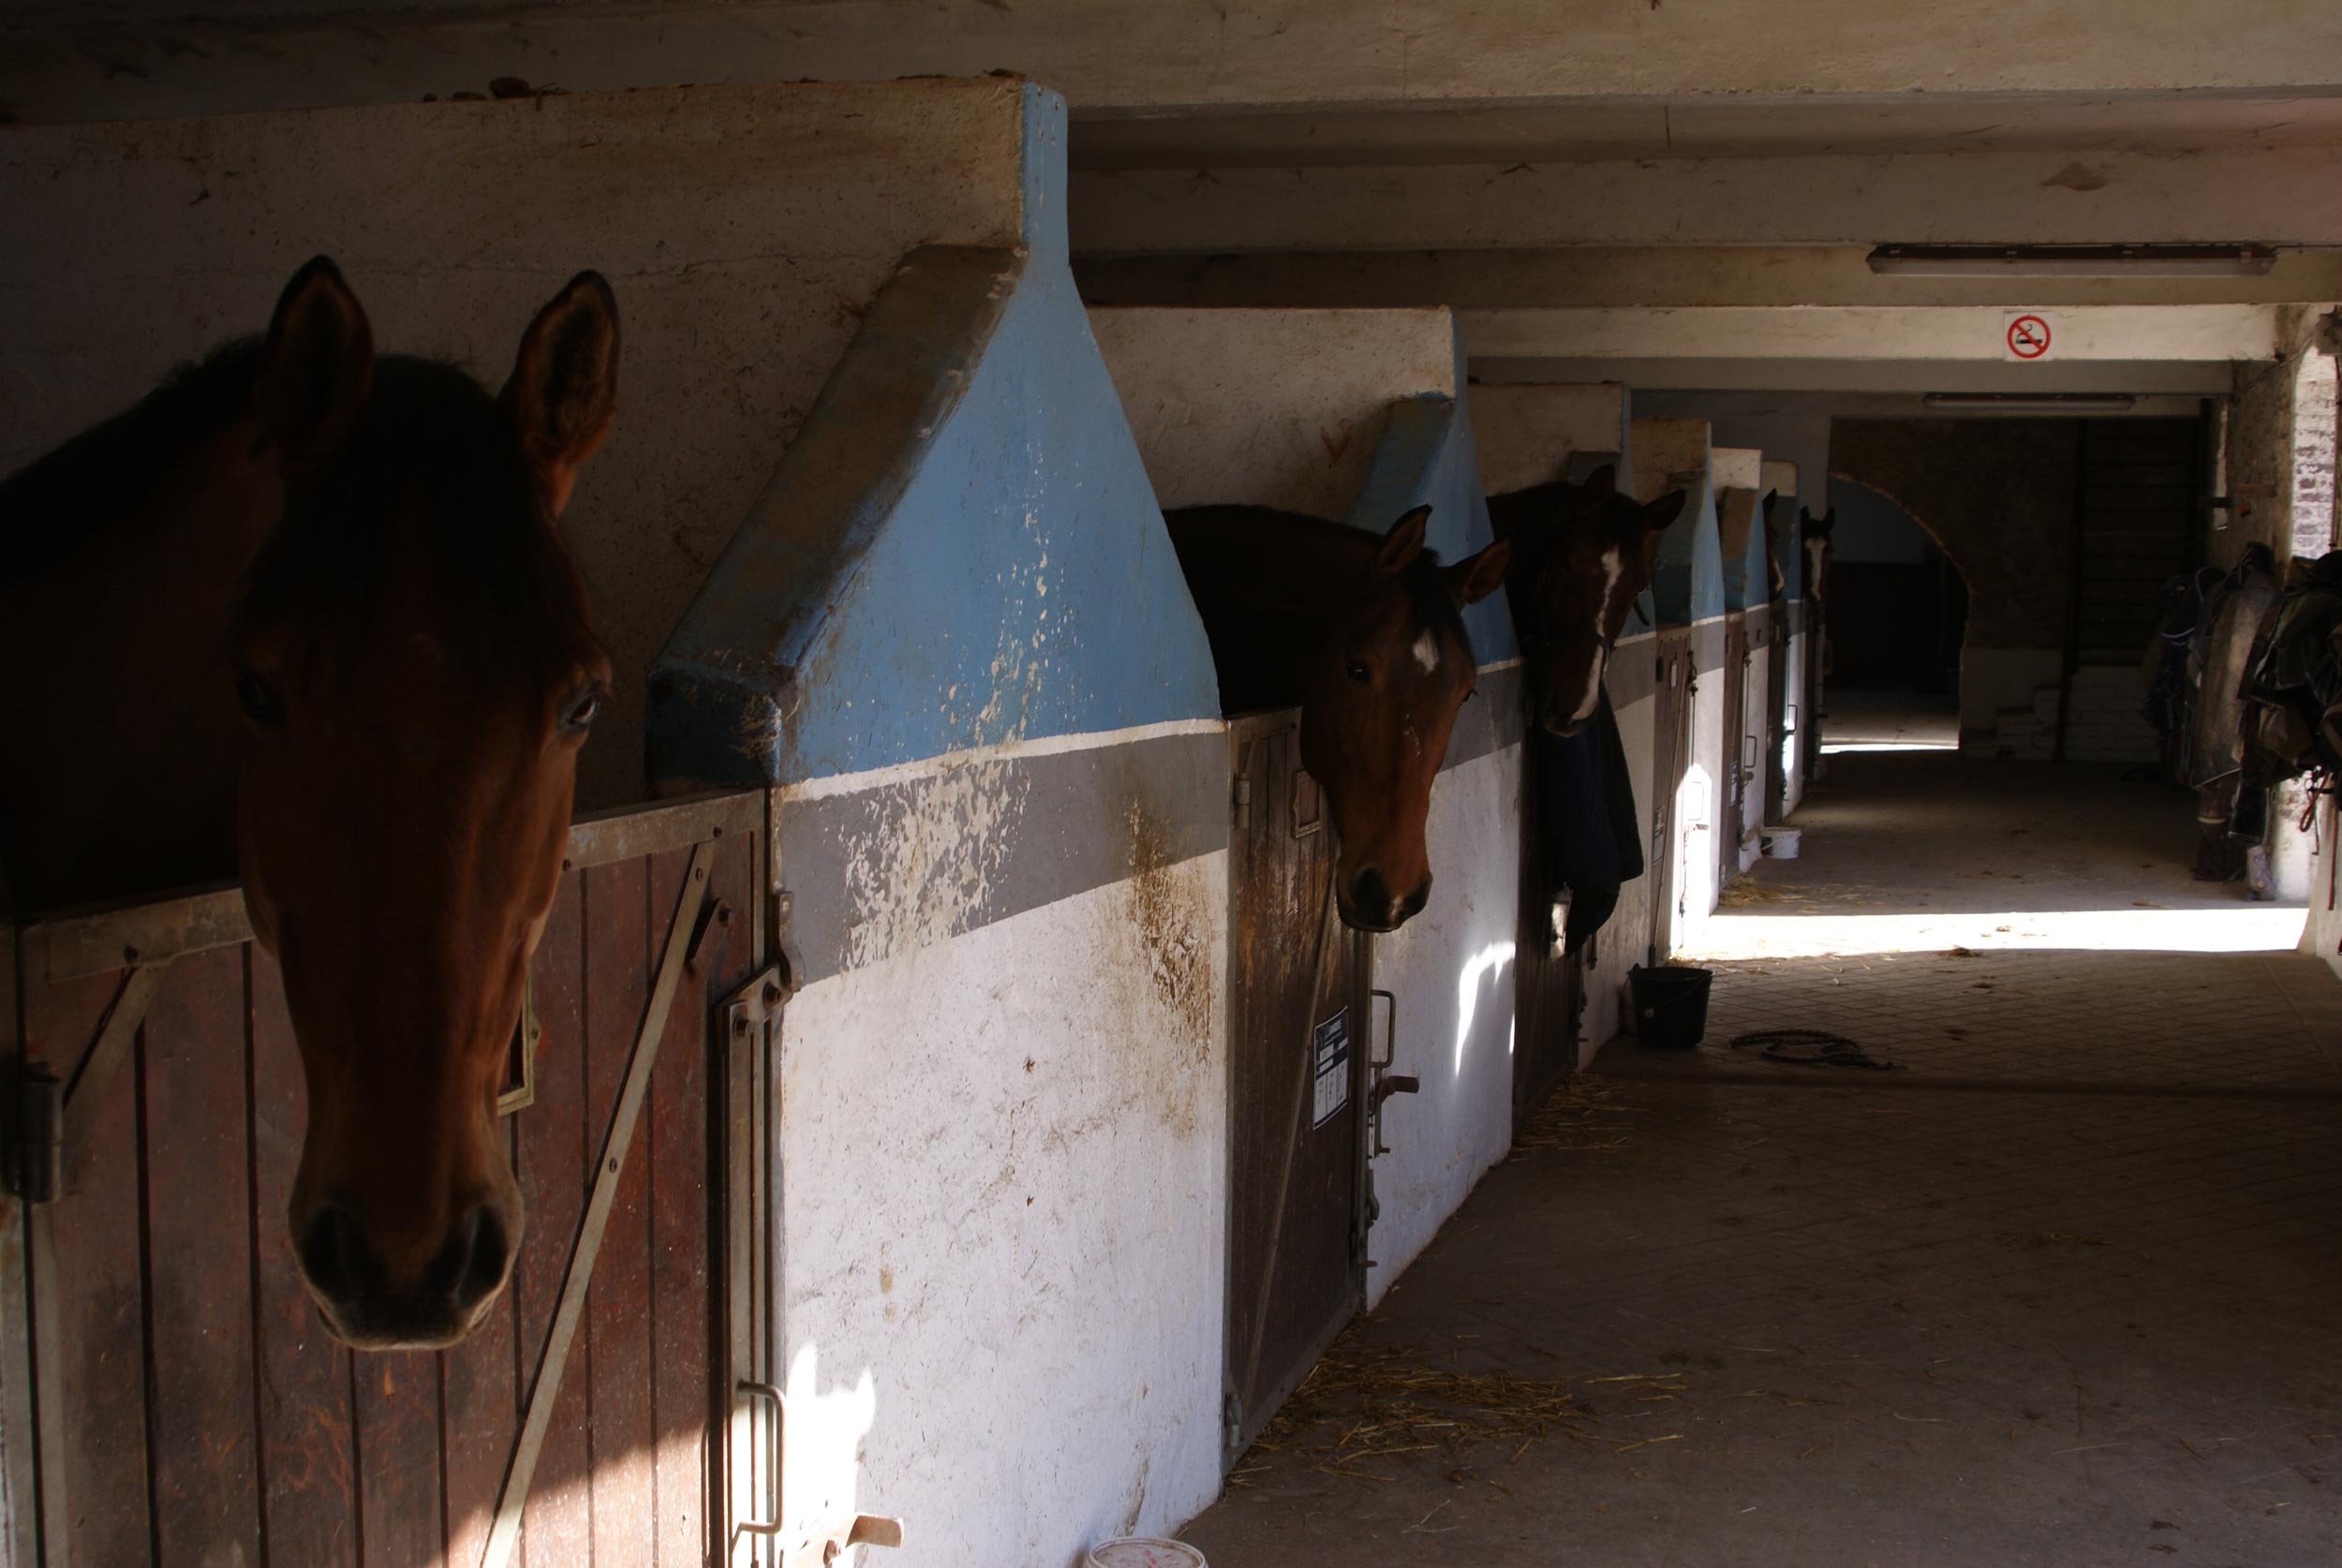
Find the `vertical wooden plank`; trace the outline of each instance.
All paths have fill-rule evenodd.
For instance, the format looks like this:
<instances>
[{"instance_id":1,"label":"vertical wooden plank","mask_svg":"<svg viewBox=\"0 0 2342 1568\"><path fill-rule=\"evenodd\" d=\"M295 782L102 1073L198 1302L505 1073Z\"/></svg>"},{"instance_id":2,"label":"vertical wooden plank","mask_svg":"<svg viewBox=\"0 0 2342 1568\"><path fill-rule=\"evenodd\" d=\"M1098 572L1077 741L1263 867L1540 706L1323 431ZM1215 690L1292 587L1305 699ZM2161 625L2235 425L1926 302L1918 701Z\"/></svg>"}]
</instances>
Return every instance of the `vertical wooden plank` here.
<instances>
[{"instance_id":1,"label":"vertical wooden plank","mask_svg":"<svg viewBox=\"0 0 2342 1568\"><path fill-rule=\"evenodd\" d=\"M700 975L687 974L670 1013L645 1110L648 1160L653 1205L649 1289L655 1321L656 1525L659 1563L698 1563L712 1556L707 1518L713 1477L708 1461L712 1391L722 1370L711 1306L711 1262L721 1245L713 1226L709 1136L709 1013L749 951L749 891L743 866L751 844L719 844L710 891L734 910L730 939L719 954L713 934L706 950L714 960ZM649 906L655 929L674 916L690 853L679 851L654 858L649 874Z\"/></svg>"},{"instance_id":2,"label":"vertical wooden plank","mask_svg":"<svg viewBox=\"0 0 2342 1568\"><path fill-rule=\"evenodd\" d=\"M79 1157L67 1165L60 1199L34 1213L36 1349L41 1452L39 1476L47 1556L52 1563L105 1568L147 1561L151 1548L146 1442L144 1296L141 1279L138 1074L135 1064L71 1106L71 1119L82 1128ZM98 1028L125 973L116 971L68 983L46 984L28 974L24 1004L27 1054L67 1078Z\"/></svg>"},{"instance_id":3,"label":"vertical wooden plank","mask_svg":"<svg viewBox=\"0 0 2342 1568\"><path fill-rule=\"evenodd\" d=\"M250 1163L247 1151L245 975L242 950L229 947L178 959L149 1006L142 1048L150 1312L148 1330L155 1543L162 1562L259 1561L260 1542L253 1348Z\"/></svg>"},{"instance_id":4,"label":"vertical wooden plank","mask_svg":"<svg viewBox=\"0 0 2342 1568\"><path fill-rule=\"evenodd\" d=\"M349 1353L329 1335L300 1278L287 1215L305 1129L305 1089L278 968L257 945L249 945L249 984L258 1399L264 1530L270 1563L354 1568L357 1561L357 1501Z\"/></svg>"},{"instance_id":5,"label":"vertical wooden plank","mask_svg":"<svg viewBox=\"0 0 2342 1568\"><path fill-rule=\"evenodd\" d=\"M445 1547L441 1486L439 1365L437 1354L428 1352L372 1352L352 1357L361 1483L359 1493L363 1561L370 1568L409 1568L439 1562Z\"/></svg>"},{"instance_id":6,"label":"vertical wooden plank","mask_svg":"<svg viewBox=\"0 0 2342 1568\"><path fill-rule=\"evenodd\" d=\"M37 1562L38 1507L34 1464L35 1453L27 1216L13 1196L0 1195L0 1563L12 1568L31 1568ZM0 1071L12 1071L22 1066L23 1019L20 1007L20 954L15 926L0 919Z\"/></svg>"},{"instance_id":7,"label":"vertical wooden plank","mask_svg":"<svg viewBox=\"0 0 2342 1568\"><path fill-rule=\"evenodd\" d=\"M450 1568L476 1568L482 1559L500 1487L518 1428L519 1377L516 1363L516 1293L509 1286L490 1314L468 1340L441 1354L444 1474ZM517 1134L513 1118L500 1124L509 1159Z\"/></svg>"},{"instance_id":8,"label":"vertical wooden plank","mask_svg":"<svg viewBox=\"0 0 2342 1568\"><path fill-rule=\"evenodd\" d=\"M650 1265L650 1178L655 1130L646 1127L630 1150L594 1267L586 1320L590 1345L591 1480L594 1561L605 1564L650 1564L654 1560L655 1523ZM645 862L638 857L588 870L584 894L586 1037L585 1057L587 1147L598 1154L607 1135L647 999L651 971L666 937L672 895L654 915L646 904Z\"/></svg>"},{"instance_id":9,"label":"vertical wooden plank","mask_svg":"<svg viewBox=\"0 0 2342 1568\"><path fill-rule=\"evenodd\" d=\"M527 1215L514 1280L522 1401L525 1408L556 1309L584 1204L587 1161L584 1111L585 1002L581 876L565 876L541 944L537 1000L543 1031L538 1050L536 1102L518 1113L519 1169ZM587 1488L591 1334L585 1324L569 1361L524 1516L522 1554L531 1568L575 1568L591 1561L590 1508Z\"/></svg>"}]
</instances>

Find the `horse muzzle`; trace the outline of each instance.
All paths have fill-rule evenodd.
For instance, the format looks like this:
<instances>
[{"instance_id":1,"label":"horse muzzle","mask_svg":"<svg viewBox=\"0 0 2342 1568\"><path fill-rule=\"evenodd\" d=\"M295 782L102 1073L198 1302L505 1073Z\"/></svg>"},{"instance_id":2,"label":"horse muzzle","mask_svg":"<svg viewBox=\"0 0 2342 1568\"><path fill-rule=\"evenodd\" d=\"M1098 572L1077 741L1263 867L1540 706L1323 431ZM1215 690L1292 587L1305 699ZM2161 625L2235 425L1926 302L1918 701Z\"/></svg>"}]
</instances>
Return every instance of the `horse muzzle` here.
<instances>
[{"instance_id":1,"label":"horse muzzle","mask_svg":"<svg viewBox=\"0 0 2342 1568\"><path fill-rule=\"evenodd\" d=\"M464 1211L420 1269L397 1280L354 1215L339 1205L325 1205L300 1232L295 1249L302 1275L334 1336L355 1350L441 1349L463 1339L476 1327L507 1282L512 1260L511 1228L494 1206L482 1202Z\"/></svg>"}]
</instances>

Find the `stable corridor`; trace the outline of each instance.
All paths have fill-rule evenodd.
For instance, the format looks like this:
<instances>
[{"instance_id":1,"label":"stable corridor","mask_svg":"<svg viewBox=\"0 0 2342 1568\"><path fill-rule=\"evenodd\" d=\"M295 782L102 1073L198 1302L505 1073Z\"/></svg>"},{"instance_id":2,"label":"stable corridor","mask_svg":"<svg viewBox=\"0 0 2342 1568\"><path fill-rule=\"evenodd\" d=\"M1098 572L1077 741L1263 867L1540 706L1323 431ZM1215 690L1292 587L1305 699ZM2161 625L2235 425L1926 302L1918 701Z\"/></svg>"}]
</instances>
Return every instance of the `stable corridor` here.
<instances>
[{"instance_id":1,"label":"stable corridor","mask_svg":"<svg viewBox=\"0 0 2342 1568\"><path fill-rule=\"evenodd\" d=\"M1706 1046L1663 1054L1623 1040L1543 1113L1372 1317L1359 1325L1188 1534L1219 1568L1428 1561L1508 1564L1955 1567L2158 1562L2314 1568L2342 1555L2342 986L2320 962L2283 951L2301 918L2187 880L2192 828L2186 797L2105 768L1994 763L1930 751L1839 752L1801 814L1802 857L1761 863L1693 938L1718 971ZM1742 1031L1793 1028L1837 1031L1895 1069L1783 1065L1727 1044Z\"/></svg>"}]
</instances>

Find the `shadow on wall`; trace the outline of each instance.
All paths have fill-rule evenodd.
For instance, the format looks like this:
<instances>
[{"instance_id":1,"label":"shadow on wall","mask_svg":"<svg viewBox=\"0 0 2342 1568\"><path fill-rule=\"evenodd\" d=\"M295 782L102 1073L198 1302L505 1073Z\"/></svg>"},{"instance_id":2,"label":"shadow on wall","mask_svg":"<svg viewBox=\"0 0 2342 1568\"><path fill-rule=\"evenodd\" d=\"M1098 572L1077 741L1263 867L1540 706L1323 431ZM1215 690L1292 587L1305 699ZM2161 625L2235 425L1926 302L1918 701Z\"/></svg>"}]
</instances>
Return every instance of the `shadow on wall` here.
<instances>
[{"instance_id":1,"label":"shadow on wall","mask_svg":"<svg viewBox=\"0 0 2342 1568\"><path fill-rule=\"evenodd\" d=\"M1969 591L1963 572L1931 530L1899 502L1865 483L1833 477L1829 500L1840 516L1832 540L1828 614L1831 652L1831 683L1840 688L1953 696L1959 691L1961 655L1966 633Z\"/></svg>"}]
</instances>

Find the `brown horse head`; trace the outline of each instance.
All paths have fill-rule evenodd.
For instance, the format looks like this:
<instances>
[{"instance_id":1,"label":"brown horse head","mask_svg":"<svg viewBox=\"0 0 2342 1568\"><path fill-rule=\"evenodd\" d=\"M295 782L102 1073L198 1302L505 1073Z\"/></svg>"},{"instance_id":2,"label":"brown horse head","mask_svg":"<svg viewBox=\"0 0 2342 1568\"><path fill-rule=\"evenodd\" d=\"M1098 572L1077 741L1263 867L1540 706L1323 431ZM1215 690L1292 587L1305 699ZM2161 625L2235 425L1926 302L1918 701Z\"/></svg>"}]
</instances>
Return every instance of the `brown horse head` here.
<instances>
[{"instance_id":1,"label":"brown horse head","mask_svg":"<svg viewBox=\"0 0 2342 1568\"><path fill-rule=\"evenodd\" d=\"M1303 692L1299 736L1303 763L1324 790L1339 846L1334 882L1337 906L1345 925L1371 931L1392 931L1425 906L1432 880L1425 837L1430 798L1457 713L1476 684L1477 664L1459 611L1497 588L1509 560L1509 546L1501 540L1457 565L1442 568L1422 544L1430 507L1417 507L1399 519L1364 564L1363 572L1341 584L1329 631L1314 657Z\"/></svg>"},{"instance_id":2,"label":"brown horse head","mask_svg":"<svg viewBox=\"0 0 2342 1568\"><path fill-rule=\"evenodd\" d=\"M1646 504L1618 493L1612 466L1604 465L1581 484L1551 483L1490 499L1491 522L1500 537L1514 543L1519 560L1509 588L1539 724L1557 736L1576 735L1596 711L1608 658L1636 598L1650 585L1658 537L1679 517L1686 497L1679 489Z\"/></svg>"},{"instance_id":3,"label":"brown horse head","mask_svg":"<svg viewBox=\"0 0 2342 1568\"><path fill-rule=\"evenodd\" d=\"M600 276L581 274L531 322L500 397L452 367L375 354L366 318L336 270L321 257L298 274L280 299L257 376L254 401L286 494L284 521L254 561L233 637L236 693L245 716L237 802L239 859L255 935L278 958L307 1084L308 1121L289 1217L303 1275L335 1335L362 1349L444 1345L468 1333L505 1283L523 1216L495 1105L532 956L560 876L577 754L611 675L589 625L582 584L554 526L577 470L612 424L618 334L614 299Z\"/></svg>"}]
</instances>

